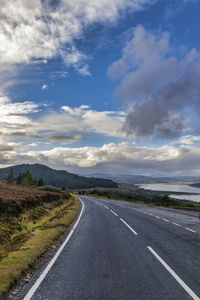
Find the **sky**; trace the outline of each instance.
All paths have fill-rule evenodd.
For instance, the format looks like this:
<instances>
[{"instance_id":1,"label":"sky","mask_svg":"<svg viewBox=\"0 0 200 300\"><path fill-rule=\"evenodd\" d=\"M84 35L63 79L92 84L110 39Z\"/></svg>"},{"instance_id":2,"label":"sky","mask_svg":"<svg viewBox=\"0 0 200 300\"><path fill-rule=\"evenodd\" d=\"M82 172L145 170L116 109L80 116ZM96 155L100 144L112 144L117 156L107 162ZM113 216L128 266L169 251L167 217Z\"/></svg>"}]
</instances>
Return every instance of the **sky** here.
<instances>
[{"instance_id":1,"label":"sky","mask_svg":"<svg viewBox=\"0 0 200 300\"><path fill-rule=\"evenodd\" d=\"M26 0L0 0L0 160L0 168L23 163L40 163L56 169L61 169L80 174L134 174L157 176L200 175L200 44L199 33L200 21L199 17L200 7L200 0L34 0L30 1Z\"/></svg>"}]
</instances>

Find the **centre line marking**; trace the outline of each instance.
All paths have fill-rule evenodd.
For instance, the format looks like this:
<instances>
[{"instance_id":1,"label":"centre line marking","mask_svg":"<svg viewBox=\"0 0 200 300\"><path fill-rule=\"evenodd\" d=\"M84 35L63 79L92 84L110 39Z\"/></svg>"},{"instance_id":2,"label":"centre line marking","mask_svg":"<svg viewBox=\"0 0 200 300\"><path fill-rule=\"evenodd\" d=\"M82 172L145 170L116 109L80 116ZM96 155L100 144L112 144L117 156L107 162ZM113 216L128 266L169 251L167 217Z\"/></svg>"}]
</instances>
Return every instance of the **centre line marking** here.
<instances>
[{"instance_id":1,"label":"centre line marking","mask_svg":"<svg viewBox=\"0 0 200 300\"><path fill-rule=\"evenodd\" d=\"M172 270L170 266L165 263L165 262L152 248L148 246L147 248L151 251L151 252L158 260L168 271L176 280L183 288L192 298L192 299L196 300L200 300L200 298L191 290L177 274Z\"/></svg>"},{"instance_id":2,"label":"centre line marking","mask_svg":"<svg viewBox=\"0 0 200 300\"><path fill-rule=\"evenodd\" d=\"M196 231L186 227L185 229L194 233L196 233Z\"/></svg>"},{"instance_id":3,"label":"centre line marking","mask_svg":"<svg viewBox=\"0 0 200 300\"><path fill-rule=\"evenodd\" d=\"M180 227L182 226L174 222L172 224L177 226Z\"/></svg>"},{"instance_id":4,"label":"centre line marking","mask_svg":"<svg viewBox=\"0 0 200 300\"><path fill-rule=\"evenodd\" d=\"M118 216L114 211L110 210L115 216Z\"/></svg>"},{"instance_id":5,"label":"centre line marking","mask_svg":"<svg viewBox=\"0 0 200 300\"><path fill-rule=\"evenodd\" d=\"M131 225L130 227L121 217L120 220L132 231L135 235L139 235L138 234L132 227L131 229Z\"/></svg>"},{"instance_id":6,"label":"centre line marking","mask_svg":"<svg viewBox=\"0 0 200 300\"><path fill-rule=\"evenodd\" d=\"M161 217L159 216L155 216L156 218L161 219Z\"/></svg>"},{"instance_id":7,"label":"centre line marking","mask_svg":"<svg viewBox=\"0 0 200 300\"><path fill-rule=\"evenodd\" d=\"M168 220L163 218L162 220L166 222L171 222Z\"/></svg>"}]
</instances>

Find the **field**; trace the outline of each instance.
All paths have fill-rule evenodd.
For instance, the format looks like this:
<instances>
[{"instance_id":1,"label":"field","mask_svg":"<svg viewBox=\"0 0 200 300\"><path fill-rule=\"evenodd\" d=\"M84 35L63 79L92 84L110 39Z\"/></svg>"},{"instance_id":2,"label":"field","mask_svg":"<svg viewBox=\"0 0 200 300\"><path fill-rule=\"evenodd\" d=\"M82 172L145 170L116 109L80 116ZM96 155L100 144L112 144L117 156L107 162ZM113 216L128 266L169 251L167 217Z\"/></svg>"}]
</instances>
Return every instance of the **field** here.
<instances>
[{"instance_id":1,"label":"field","mask_svg":"<svg viewBox=\"0 0 200 300\"><path fill-rule=\"evenodd\" d=\"M79 200L66 191L60 190L56 192L41 190L34 188L27 188L16 185L11 185L1 181L0 184L0 299L4 299L7 293L19 280L23 276L33 267L35 263L56 240L67 231L70 225L76 217L80 208L80 204Z\"/></svg>"}]
</instances>

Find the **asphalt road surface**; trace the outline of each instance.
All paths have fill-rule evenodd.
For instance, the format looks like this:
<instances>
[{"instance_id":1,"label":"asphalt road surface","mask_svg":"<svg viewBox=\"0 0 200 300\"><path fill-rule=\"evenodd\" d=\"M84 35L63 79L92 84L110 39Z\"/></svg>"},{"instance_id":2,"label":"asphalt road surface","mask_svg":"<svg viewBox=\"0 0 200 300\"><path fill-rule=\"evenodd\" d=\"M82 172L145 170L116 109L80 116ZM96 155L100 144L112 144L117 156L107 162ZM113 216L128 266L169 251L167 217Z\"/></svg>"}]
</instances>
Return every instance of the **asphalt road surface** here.
<instances>
[{"instance_id":1,"label":"asphalt road surface","mask_svg":"<svg viewBox=\"0 0 200 300\"><path fill-rule=\"evenodd\" d=\"M57 259L40 284L34 287L34 292L31 298L27 296L23 299L40 300L59 300L63 299L76 300L90 299L95 300L100 299L104 300L109 299L125 300L132 299L143 300L154 299L163 300L168 299L172 300L199 299L200 295L200 220L196 217L175 212L122 201L106 200L81 196L85 209L75 230L69 241L65 246Z\"/></svg>"}]
</instances>

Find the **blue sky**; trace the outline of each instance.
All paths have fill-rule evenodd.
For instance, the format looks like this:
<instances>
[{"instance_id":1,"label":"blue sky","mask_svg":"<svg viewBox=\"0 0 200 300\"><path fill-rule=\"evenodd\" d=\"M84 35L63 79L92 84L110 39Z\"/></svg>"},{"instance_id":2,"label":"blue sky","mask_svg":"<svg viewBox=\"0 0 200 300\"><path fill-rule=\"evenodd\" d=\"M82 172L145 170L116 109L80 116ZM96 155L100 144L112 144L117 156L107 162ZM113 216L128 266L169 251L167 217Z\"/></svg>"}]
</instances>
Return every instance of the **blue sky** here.
<instances>
[{"instance_id":1,"label":"blue sky","mask_svg":"<svg viewBox=\"0 0 200 300\"><path fill-rule=\"evenodd\" d=\"M159 176L190 175L200 175L199 155L200 129L199 117L200 107L200 89L199 84L200 60L199 21L200 1L190 0L123 0L97 1L75 0L45 1L35 0L30 3L22 0L15 2L9 0L2 4L0 26L0 109L1 113L0 150L0 167L23 163L42 163L55 168L83 174L100 173L138 174Z\"/></svg>"}]
</instances>

